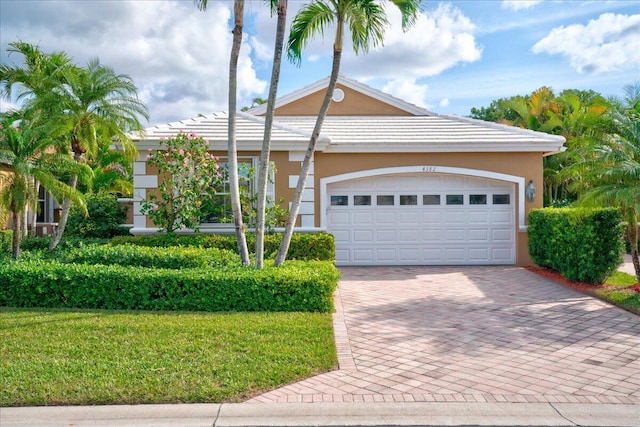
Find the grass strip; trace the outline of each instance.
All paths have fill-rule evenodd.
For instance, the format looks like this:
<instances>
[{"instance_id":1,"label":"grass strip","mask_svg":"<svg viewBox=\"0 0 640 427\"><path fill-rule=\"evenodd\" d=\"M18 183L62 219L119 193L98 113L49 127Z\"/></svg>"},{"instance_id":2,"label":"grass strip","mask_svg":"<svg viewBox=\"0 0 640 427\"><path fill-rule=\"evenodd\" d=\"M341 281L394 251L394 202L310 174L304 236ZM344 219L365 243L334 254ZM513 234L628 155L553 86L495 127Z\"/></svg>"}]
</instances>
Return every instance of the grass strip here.
<instances>
[{"instance_id":1,"label":"grass strip","mask_svg":"<svg viewBox=\"0 0 640 427\"><path fill-rule=\"evenodd\" d=\"M0 308L0 406L117 404L219 402L236 402L276 387L336 368L337 362L330 313L185 313L84 310L47 310Z\"/></svg>"}]
</instances>

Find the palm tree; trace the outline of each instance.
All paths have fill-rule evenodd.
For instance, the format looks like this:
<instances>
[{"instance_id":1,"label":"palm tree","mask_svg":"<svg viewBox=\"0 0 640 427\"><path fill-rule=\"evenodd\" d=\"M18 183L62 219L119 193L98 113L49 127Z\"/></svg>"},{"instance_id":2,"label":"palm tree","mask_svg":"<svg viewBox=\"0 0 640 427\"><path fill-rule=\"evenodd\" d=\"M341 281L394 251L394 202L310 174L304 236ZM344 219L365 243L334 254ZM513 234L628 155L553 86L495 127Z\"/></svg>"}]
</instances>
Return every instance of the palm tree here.
<instances>
[{"instance_id":1,"label":"palm tree","mask_svg":"<svg viewBox=\"0 0 640 427\"><path fill-rule=\"evenodd\" d=\"M256 219L255 256L256 269L262 269L264 261L264 242L266 207L266 197L270 162L271 134L275 108L275 104L279 80L286 24L287 0L278 0L276 8L278 16L277 22L274 55L269 93L267 103L263 141L258 171L258 194Z\"/></svg>"},{"instance_id":2,"label":"palm tree","mask_svg":"<svg viewBox=\"0 0 640 427\"><path fill-rule=\"evenodd\" d=\"M129 135L129 130L142 132L143 127L138 117L149 118L147 108L143 102L138 99L136 86L129 76L115 73L112 68L103 65L96 59L92 59L85 68L75 67L74 72L68 73L64 83L57 91L57 101L64 112L64 119L69 130L65 139L65 146L58 149L70 149L74 160L82 163L96 155L100 142L100 136L107 134L111 136L112 141L122 146L125 152L130 153L137 151ZM50 251L55 248L63 235L71 205L71 199L65 198L62 205L62 210L57 231L50 245ZM70 187L77 188L78 176L73 174L69 182Z\"/></svg>"},{"instance_id":3,"label":"palm tree","mask_svg":"<svg viewBox=\"0 0 640 427\"><path fill-rule=\"evenodd\" d=\"M12 252L14 260L19 257L20 251L21 221L29 201L37 198L35 180L58 199L63 197L72 200L86 212L83 195L57 178L62 173L69 172L74 174L87 173L86 168L73 161L69 156L57 152L54 148L58 131L52 121L43 121L41 112L32 117L28 117L29 112L20 111L2 114L0 128L0 163L13 171L6 184L0 192L0 201L2 205L8 208L11 214L13 234Z\"/></svg>"},{"instance_id":4,"label":"palm tree","mask_svg":"<svg viewBox=\"0 0 640 427\"><path fill-rule=\"evenodd\" d=\"M611 117L615 131L609 138L592 148L593 158L586 160L586 166L590 173L587 177L590 181L592 188L586 191L579 201L583 205L614 206L619 207L624 217L626 224L626 235L631 247L631 255L637 279L640 283L640 262L638 248L639 233L638 224L640 217L640 82L624 87L625 100L614 99L612 103Z\"/></svg>"},{"instance_id":5,"label":"palm tree","mask_svg":"<svg viewBox=\"0 0 640 427\"><path fill-rule=\"evenodd\" d=\"M316 145L332 98L339 74L344 39L345 25L350 29L352 46L356 54L368 51L370 45L376 46L383 43L385 28L388 23L383 7L377 0L316 0L302 7L293 22L288 42L288 59L300 66L302 52L313 36L335 26L332 69L327 88L304 158L289 216L287 220L284 234L275 261L275 265L281 265L285 260L293 233ZM421 0L389 0L401 11L403 31L413 25L417 17Z\"/></svg>"},{"instance_id":6,"label":"palm tree","mask_svg":"<svg viewBox=\"0 0 640 427\"><path fill-rule=\"evenodd\" d=\"M232 31L233 37L232 47L230 56L229 79L229 96L228 100L229 104L228 133L228 177L235 231L237 240L238 249L243 265L250 265L249 255L242 215L240 196L238 166L236 132L237 102L237 68L242 39L244 16L244 0L234 0L234 27ZM194 0L200 10L205 10L208 4L208 0Z\"/></svg>"}]
</instances>

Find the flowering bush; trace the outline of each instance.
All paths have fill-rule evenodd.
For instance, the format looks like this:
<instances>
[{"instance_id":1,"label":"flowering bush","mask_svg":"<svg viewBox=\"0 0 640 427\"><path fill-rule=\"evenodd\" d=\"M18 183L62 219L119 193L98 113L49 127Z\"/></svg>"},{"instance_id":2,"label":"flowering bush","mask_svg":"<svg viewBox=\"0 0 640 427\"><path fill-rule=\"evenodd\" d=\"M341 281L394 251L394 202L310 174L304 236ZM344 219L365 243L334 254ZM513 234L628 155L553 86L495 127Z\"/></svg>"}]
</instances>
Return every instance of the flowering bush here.
<instances>
[{"instance_id":1,"label":"flowering bush","mask_svg":"<svg viewBox=\"0 0 640 427\"><path fill-rule=\"evenodd\" d=\"M174 137L160 140L167 148L147 155L147 162L158 167L159 183L159 194L151 193L147 200L143 200L141 212L148 215L159 228L171 233L180 228L191 228L197 231L203 214L201 207L215 196L216 189L221 179L221 173L217 158L208 152L208 141L192 132L187 134L181 132Z\"/></svg>"}]
</instances>

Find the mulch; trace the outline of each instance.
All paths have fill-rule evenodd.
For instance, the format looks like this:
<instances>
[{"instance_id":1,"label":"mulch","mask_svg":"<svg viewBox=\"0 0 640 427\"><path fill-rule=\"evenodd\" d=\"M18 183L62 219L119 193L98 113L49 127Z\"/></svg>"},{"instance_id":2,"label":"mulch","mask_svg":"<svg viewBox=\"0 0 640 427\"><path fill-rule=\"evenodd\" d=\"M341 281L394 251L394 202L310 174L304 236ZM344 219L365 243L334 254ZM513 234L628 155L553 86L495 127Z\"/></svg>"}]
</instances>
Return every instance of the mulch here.
<instances>
[{"instance_id":1,"label":"mulch","mask_svg":"<svg viewBox=\"0 0 640 427\"><path fill-rule=\"evenodd\" d=\"M575 290L581 292L591 295L595 295L598 290L614 289L621 290L629 290L640 294L640 283L626 287L612 286L604 284L598 285L575 281L570 280L562 276L559 272L534 266L527 267L528 270Z\"/></svg>"}]
</instances>

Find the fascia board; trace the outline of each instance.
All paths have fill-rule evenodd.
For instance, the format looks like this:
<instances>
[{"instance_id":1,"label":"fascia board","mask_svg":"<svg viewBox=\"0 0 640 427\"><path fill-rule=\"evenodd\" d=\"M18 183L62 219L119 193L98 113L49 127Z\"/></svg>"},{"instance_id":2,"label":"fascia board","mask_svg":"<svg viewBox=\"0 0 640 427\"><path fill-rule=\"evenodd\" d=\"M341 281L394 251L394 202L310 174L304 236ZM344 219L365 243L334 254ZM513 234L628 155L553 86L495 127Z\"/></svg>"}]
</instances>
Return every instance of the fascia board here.
<instances>
[{"instance_id":1,"label":"fascia board","mask_svg":"<svg viewBox=\"0 0 640 427\"><path fill-rule=\"evenodd\" d=\"M513 153L514 152L541 152L550 155L560 151L560 147L556 144L540 144L542 143L514 145L484 143L486 144L404 144L400 145L388 144L329 144L323 152L328 153L439 153L443 152L450 153L461 153L476 152L480 153L499 152Z\"/></svg>"}]
</instances>

